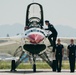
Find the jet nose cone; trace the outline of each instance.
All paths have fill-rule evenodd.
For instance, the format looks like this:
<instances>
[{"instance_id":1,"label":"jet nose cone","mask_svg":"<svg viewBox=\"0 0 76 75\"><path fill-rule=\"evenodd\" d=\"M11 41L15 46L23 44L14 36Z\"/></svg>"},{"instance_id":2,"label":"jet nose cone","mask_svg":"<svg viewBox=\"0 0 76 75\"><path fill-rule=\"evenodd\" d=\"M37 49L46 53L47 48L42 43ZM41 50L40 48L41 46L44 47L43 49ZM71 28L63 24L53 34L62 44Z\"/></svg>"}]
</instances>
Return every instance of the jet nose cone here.
<instances>
[{"instance_id":1,"label":"jet nose cone","mask_svg":"<svg viewBox=\"0 0 76 75\"><path fill-rule=\"evenodd\" d=\"M41 42L44 38L42 35L38 34L31 34L30 36L29 34L29 39L31 43L37 43Z\"/></svg>"}]
</instances>

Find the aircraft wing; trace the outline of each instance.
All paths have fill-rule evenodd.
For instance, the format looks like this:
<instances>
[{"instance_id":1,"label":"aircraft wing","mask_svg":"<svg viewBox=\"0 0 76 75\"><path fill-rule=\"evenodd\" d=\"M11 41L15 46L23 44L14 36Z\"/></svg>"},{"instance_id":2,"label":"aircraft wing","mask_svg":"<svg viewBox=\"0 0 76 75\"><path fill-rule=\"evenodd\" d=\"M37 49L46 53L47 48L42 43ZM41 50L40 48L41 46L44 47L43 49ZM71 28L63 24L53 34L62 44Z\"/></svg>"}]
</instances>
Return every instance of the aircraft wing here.
<instances>
[{"instance_id":1,"label":"aircraft wing","mask_svg":"<svg viewBox=\"0 0 76 75\"><path fill-rule=\"evenodd\" d=\"M21 46L22 40L22 36L20 35L16 36L10 37L0 37L0 53L4 53L13 54L18 47Z\"/></svg>"},{"instance_id":2,"label":"aircraft wing","mask_svg":"<svg viewBox=\"0 0 76 75\"><path fill-rule=\"evenodd\" d=\"M20 34L20 35L8 37L0 37L0 46L2 46L2 44L6 45L16 43L21 43L22 41L25 37L23 34Z\"/></svg>"}]
</instances>

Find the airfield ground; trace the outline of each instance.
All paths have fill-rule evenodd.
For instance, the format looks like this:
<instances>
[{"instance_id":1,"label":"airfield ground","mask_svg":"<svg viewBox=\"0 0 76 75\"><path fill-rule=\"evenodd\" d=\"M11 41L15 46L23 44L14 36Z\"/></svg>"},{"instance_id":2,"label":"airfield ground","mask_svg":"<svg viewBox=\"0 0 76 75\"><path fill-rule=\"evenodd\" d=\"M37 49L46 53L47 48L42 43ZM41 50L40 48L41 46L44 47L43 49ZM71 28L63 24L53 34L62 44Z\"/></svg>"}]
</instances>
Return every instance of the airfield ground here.
<instances>
[{"instance_id":1,"label":"airfield ground","mask_svg":"<svg viewBox=\"0 0 76 75\"><path fill-rule=\"evenodd\" d=\"M58 73L59 72L52 72L52 70L50 69L37 69L37 72L34 73L32 70L32 69L27 70L29 69L26 70L22 69L18 69L17 72L10 72L10 70L5 70L7 69L3 70L0 70L0 75L65 75L63 74L68 75L76 75L76 70L74 73L70 73L70 71L68 70L64 70L63 68L62 72Z\"/></svg>"},{"instance_id":2,"label":"airfield ground","mask_svg":"<svg viewBox=\"0 0 76 75\"><path fill-rule=\"evenodd\" d=\"M21 67L20 67L21 69L18 69L17 72L10 72L10 69L8 69L8 68L11 68L9 67L10 65L9 63L8 64L6 62L4 63L2 62L2 64L0 63L0 75L10 75L11 74L11 75L46 75L47 74L47 75L64 75L65 74L65 75L76 75L76 71L74 73L70 73L70 70L69 70L69 64L67 59L67 62L63 61L63 65L62 65L62 72L61 73L57 73L57 72L52 72L52 70L48 67L47 70L45 66L45 70L44 67L41 68L42 62L40 66L38 65L38 67L40 67L40 68L37 68L37 72L36 73L33 73L32 69L28 69L27 67L26 68L22 69L25 66L22 64L22 65L20 65ZM0 53L7 53L13 55L14 52L15 52L16 49L18 48L19 45L18 44L11 44L11 45L0 46ZM8 68L4 69L5 66L7 66ZM46 65L46 66L49 66L47 64L45 64L43 66ZM7 65L9 65L8 67ZM4 65L4 68L3 65ZM64 65L64 67L63 66ZM65 41L66 42L66 41ZM68 41L67 42L68 42ZM1 62L1 61L0 61ZM22 65L23 65L23 66ZM26 66L26 65L25 65ZM28 65L27 65L28 66ZM21 67L22 67L22 68ZM30 68L30 67L29 68Z\"/></svg>"}]
</instances>

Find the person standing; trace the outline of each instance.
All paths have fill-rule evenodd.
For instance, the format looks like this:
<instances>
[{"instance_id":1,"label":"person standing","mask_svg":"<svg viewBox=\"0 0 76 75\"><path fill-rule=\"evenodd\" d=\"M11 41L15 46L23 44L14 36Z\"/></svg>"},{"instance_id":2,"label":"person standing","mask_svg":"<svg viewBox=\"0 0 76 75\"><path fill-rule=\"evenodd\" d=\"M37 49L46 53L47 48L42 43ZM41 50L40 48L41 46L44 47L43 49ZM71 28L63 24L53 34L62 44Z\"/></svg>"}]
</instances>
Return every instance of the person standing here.
<instances>
[{"instance_id":1,"label":"person standing","mask_svg":"<svg viewBox=\"0 0 76 75\"><path fill-rule=\"evenodd\" d=\"M55 52L56 43L57 35L58 34L57 31L51 23L50 24L48 20L46 20L45 23L48 27L48 28L44 30L48 30L52 32L53 33L49 35L48 38L49 41L51 45L48 47L53 46L53 50L51 51ZM52 37L53 39L54 40L51 39Z\"/></svg>"},{"instance_id":2,"label":"person standing","mask_svg":"<svg viewBox=\"0 0 76 75\"><path fill-rule=\"evenodd\" d=\"M68 45L67 50L68 48L67 52L69 60L70 68L70 72L74 72L75 70L75 57L76 45L74 44L74 40L72 39L71 38L70 43L72 44Z\"/></svg>"},{"instance_id":3,"label":"person standing","mask_svg":"<svg viewBox=\"0 0 76 75\"><path fill-rule=\"evenodd\" d=\"M57 72L61 72L62 60L62 59L64 52L64 47L61 43L61 40L59 38L57 41L56 48L56 52L55 50L56 54L55 52L56 60L56 68Z\"/></svg>"}]
</instances>

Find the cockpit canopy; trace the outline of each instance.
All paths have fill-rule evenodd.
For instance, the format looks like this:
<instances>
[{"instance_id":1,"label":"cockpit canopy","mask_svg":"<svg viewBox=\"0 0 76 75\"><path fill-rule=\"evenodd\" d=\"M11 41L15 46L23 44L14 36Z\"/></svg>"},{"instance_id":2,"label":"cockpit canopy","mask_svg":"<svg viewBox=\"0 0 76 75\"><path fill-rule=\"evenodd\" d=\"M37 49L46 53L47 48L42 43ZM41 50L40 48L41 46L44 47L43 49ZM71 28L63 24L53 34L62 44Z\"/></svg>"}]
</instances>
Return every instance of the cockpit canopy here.
<instances>
[{"instance_id":1,"label":"cockpit canopy","mask_svg":"<svg viewBox=\"0 0 76 75\"><path fill-rule=\"evenodd\" d=\"M38 27L42 28L43 24L43 9L41 5L37 3L32 3L28 5L26 15L26 26L31 27Z\"/></svg>"}]
</instances>

